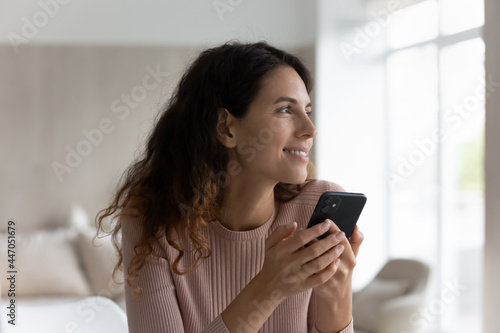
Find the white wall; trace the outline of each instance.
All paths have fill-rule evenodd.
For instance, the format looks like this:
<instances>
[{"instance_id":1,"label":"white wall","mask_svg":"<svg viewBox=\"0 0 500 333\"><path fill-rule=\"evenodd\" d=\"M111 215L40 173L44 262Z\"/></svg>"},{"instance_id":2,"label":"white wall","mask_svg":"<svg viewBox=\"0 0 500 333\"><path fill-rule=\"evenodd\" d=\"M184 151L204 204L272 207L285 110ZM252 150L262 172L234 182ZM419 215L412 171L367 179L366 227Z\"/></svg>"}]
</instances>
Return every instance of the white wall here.
<instances>
[{"instance_id":1,"label":"white wall","mask_svg":"<svg viewBox=\"0 0 500 333\"><path fill-rule=\"evenodd\" d=\"M77 201L81 203L91 217L104 206L120 172L132 158L138 139L145 134L143 124L155 113L161 100L165 99L187 62L207 45L221 43L231 39L252 41L264 39L275 45L300 54L307 60L313 59L315 34L315 1L289 0L167 0L155 1L109 0L105 1L67 0L1 0L0 6L0 115L3 120L0 124L0 149L3 162L0 166L0 214L3 220L10 218L21 220L24 230L36 229L64 223L70 203ZM172 75L167 84L149 94L147 99L124 121L113 120L118 126L71 174L65 174L63 183L58 180L50 163L65 160L66 146L75 147L83 138L82 130L94 128L102 118L115 115L110 111L110 102L140 84L148 66L153 68L158 64ZM9 38L15 38L20 47L13 47ZM313 68L313 61L307 63Z\"/></svg>"},{"instance_id":2,"label":"white wall","mask_svg":"<svg viewBox=\"0 0 500 333\"><path fill-rule=\"evenodd\" d=\"M0 149L2 161L0 165L0 221L15 219L21 232L67 224L69 208L72 203L80 203L92 219L99 210L108 205L112 191L123 171L137 154L139 144L146 136L160 107L167 99L188 59L195 54L192 48L81 47L28 45L14 55L9 46L3 45L0 49L0 108L1 112L0 131ZM160 72L156 79L149 72ZM6 230L6 223L2 223L0 231Z\"/></svg>"},{"instance_id":3,"label":"white wall","mask_svg":"<svg viewBox=\"0 0 500 333\"><path fill-rule=\"evenodd\" d=\"M0 45L0 108L1 112L0 131L0 149L2 162L0 166L0 221L17 220L23 232L67 224L69 209L72 203L80 203L93 220L99 210L107 206L116 183L124 170L138 154L160 108L169 97L185 67L198 54L197 47L123 47L30 45L23 47L18 54L14 54L8 45ZM299 55L309 63L314 54L312 48L297 48L288 50ZM5 223L0 226L0 232L6 229ZM102 126L103 121L110 124Z\"/></svg>"},{"instance_id":4,"label":"white wall","mask_svg":"<svg viewBox=\"0 0 500 333\"><path fill-rule=\"evenodd\" d=\"M290 0L155 0L108 0L104 1L80 0L5 0L0 2L0 43L10 43L9 33L14 33L27 39L29 43L84 44L97 44L114 45L118 44L151 45L194 45L219 43L234 38L245 40L265 39L281 47L310 45L314 43L315 35L314 15L316 1ZM31 30L22 27L30 25L26 21L31 23L39 22L38 32L27 34ZM51 2L51 6L40 6ZM54 13L51 17L44 12ZM57 4L65 1L68 4Z\"/></svg>"}]
</instances>

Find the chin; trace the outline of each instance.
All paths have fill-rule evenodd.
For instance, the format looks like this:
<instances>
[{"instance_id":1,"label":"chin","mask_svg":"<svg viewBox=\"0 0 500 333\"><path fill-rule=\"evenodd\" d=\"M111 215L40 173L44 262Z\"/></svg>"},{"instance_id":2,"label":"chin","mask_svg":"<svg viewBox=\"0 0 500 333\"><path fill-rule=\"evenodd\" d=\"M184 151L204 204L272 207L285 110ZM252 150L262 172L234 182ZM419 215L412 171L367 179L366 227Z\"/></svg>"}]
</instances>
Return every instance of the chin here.
<instances>
[{"instance_id":1,"label":"chin","mask_svg":"<svg viewBox=\"0 0 500 333\"><path fill-rule=\"evenodd\" d=\"M301 184L306 181L307 177L307 172L303 174L305 175L297 175L290 177L286 177L286 179L282 179L281 181L282 183L295 184Z\"/></svg>"}]
</instances>

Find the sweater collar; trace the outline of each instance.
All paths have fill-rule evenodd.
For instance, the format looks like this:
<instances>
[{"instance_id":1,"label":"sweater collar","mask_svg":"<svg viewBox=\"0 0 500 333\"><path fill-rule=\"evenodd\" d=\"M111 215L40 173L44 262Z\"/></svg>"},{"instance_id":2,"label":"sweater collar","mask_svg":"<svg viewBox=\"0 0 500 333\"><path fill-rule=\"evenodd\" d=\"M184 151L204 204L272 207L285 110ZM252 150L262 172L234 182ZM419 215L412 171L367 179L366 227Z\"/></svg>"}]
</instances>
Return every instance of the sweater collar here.
<instances>
[{"instance_id":1,"label":"sweater collar","mask_svg":"<svg viewBox=\"0 0 500 333\"><path fill-rule=\"evenodd\" d=\"M266 236L268 232L276 217L278 206L277 208L277 203L275 200L273 212L269 219L265 223L258 227L254 229L245 231L235 231L228 229L224 226L217 220L212 220L210 225L215 232L219 235L227 239L237 241L247 241L251 240L260 239Z\"/></svg>"}]
</instances>

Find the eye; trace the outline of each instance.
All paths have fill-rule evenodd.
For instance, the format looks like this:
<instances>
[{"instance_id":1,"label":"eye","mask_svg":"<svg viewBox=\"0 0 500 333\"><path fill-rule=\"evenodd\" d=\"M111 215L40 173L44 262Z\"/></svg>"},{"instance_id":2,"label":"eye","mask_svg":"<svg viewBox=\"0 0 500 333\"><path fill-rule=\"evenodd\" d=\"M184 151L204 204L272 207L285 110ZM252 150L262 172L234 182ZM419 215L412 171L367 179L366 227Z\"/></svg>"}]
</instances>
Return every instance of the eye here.
<instances>
[{"instance_id":1,"label":"eye","mask_svg":"<svg viewBox=\"0 0 500 333\"><path fill-rule=\"evenodd\" d=\"M291 114L292 112L290 107L288 106L284 107L283 107L277 110L278 113L287 113Z\"/></svg>"},{"instance_id":2,"label":"eye","mask_svg":"<svg viewBox=\"0 0 500 333\"><path fill-rule=\"evenodd\" d=\"M312 113L313 112L309 110L308 112L306 109L306 115L310 118Z\"/></svg>"}]
</instances>

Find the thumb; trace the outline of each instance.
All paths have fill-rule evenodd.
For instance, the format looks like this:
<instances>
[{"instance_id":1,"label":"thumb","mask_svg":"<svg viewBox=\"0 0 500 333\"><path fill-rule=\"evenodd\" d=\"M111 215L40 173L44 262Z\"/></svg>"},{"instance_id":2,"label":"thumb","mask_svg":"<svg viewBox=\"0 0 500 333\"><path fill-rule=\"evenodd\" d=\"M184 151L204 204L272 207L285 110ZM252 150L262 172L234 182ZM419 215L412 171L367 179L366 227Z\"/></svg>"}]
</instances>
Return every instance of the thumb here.
<instances>
[{"instance_id":1,"label":"thumb","mask_svg":"<svg viewBox=\"0 0 500 333\"><path fill-rule=\"evenodd\" d=\"M293 222L285 225L281 225L276 228L266 240L265 243L266 250L274 246L280 242L284 239L288 237L294 232L297 227L297 222Z\"/></svg>"}]
</instances>

